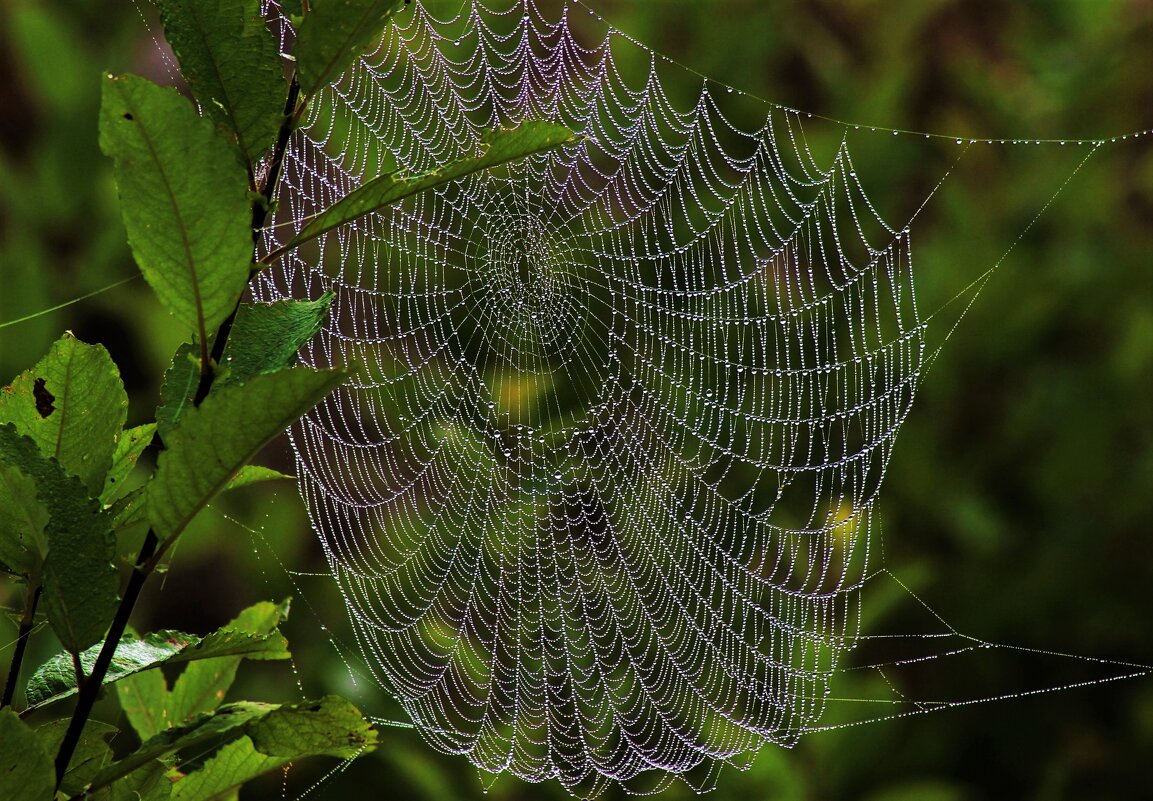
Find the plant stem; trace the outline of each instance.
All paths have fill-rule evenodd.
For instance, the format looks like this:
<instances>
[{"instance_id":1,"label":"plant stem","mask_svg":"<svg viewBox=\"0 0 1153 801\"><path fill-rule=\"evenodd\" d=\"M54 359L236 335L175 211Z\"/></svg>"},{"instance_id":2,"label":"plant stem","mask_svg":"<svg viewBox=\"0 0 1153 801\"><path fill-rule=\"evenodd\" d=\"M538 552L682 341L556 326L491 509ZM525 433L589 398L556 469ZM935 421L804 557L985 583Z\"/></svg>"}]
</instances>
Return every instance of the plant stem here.
<instances>
[{"instance_id":1,"label":"plant stem","mask_svg":"<svg viewBox=\"0 0 1153 801\"><path fill-rule=\"evenodd\" d=\"M81 686L85 680L85 676L82 664L78 653L71 653L72 664L77 687Z\"/></svg>"},{"instance_id":2,"label":"plant stem","mask_svg":"<svg viewBox=\"0 0 1153 801\"><path fill-rule=\"evenodd\" d=\"M260 237L267 219L291 134L295 126L295 113L300 91L295 72L290 83L285 105L283 119L261 191L261 199L253 203L251 224L255 263L255 248L259 245ZM240 303L239 298L236 306L220 325L214 339L210 359L202 361L202 369L198 386L192 403L198 407L210 392L215 376L213 365L220 364Z\"/></svg>"},{"instance_id":3,"label":"plant stem","mask_svg":"<svg viewBox=\"0 0 1153 801\"><path fill-rule=\"evenodd\" d=\"M19 633L0 704L0 708L10 706L13 700L19 673L31 631L34 626L36 608L43 588L38 584L34 589L30 587L19 629Z\"/></svg>"},{"instance_id":4,"label":"plant stem","mask_svg":"<svg viewBox=\"0 0 1153 801\"><path fill-rule=\"evenodd\" d=\"M135 565L114 618L90 674L78 687L78 701L55 760L57 784L59 788L96 700L144 583L155 568L159 540L154 530L150 528L138 554ZM267 219L289 140L295 124L295 113L299 95L299 84L293 74L286 100L284 117L261 192L261 199L252 205L252 233L254 254ZM202 372L193 403L197 408L210 392L215 376L213 365L221 361L239 306L239 300L237 306L219 327L212 346L211 359L202 358Z\"/></svg>"},{"instance_id":5,"label":"plant stem","mask_svg":"<svg viewBox=\"0 0 1153 801\"><path fill-rule=\"evenodd\" d=\"M272 204L272 199L280 174L289 139L295 127L295 113L300 93L299 85L295 72L291 79L284 109L284 115L262 191L263 203L255 204L253 210L253 238L254 248L259 242L259 238Z\"/></svg>"},{"instance_id":6,"label":"plant stem","mask_svg":"<svg viewBox=\"0 0 1153 801\"><path fill-rule=\"evenodd\" d=\"M145 567L158 545L158 537L150 527L142 545L119 606L91 672L79 687L77 704L55 759L57 790L60 786L100 691L118 645L124 634L131 614L144 583L150 572Z\"/></svg>"}]
</instances>

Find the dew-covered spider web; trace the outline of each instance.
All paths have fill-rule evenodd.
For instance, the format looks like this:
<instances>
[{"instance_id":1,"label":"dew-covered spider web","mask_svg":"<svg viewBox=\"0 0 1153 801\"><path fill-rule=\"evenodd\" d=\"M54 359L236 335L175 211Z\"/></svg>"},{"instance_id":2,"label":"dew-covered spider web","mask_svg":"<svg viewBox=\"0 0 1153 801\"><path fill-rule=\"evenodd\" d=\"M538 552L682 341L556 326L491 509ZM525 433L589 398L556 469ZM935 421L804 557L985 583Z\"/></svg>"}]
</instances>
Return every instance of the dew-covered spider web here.
<instances>
[{"instance_id":1,"label":"dew-covered spider web","mask_svg":"<svg viewBox=\"0 0 1153 801\"><path fill-rule=\"evenodd\" d=\"M479 768L594 793L616 781L633 790L657 790L672 776L707 788L722 764L746 765L765 744L789 745L825 725L831 682L863 641L861 591L882 569L876 503L892 451L929 356L914 284L910 218L892 221L871 203L844 136L830 147L811 146L801 113L754 103L722 85L702 80L691 97L665 86L662 58L575 4L502 3L468 6L453 20L439 21L417 3L396 17L381 45L314 101L287 154L271 251L314 214L381 172L420 174L478 151L482 131L537 119L561 123L581 135L572 145L460 180L344 226L280 261L259 283L258 298L337 296L327 326L301 356L309 365L356 365L351 380L292 430L303 495L371 671L436 749L466 755ZM984 644L946 630L924 653L975 651Z\"/></svg>"}]
</instances>

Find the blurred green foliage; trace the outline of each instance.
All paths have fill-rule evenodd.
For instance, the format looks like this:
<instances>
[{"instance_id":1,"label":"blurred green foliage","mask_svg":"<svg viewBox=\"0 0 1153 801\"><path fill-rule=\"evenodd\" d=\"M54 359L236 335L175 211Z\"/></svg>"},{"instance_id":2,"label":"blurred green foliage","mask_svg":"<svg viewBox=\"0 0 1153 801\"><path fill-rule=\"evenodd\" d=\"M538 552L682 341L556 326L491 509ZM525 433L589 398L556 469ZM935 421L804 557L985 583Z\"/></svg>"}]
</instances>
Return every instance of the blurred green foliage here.
<instances>
[{"instance_id":1,"label":"blurred green foliage","mask_svg":"<svg viewBox=\"0 0 1153 801\"><path fill-rule=\"evenodd\" d=\"M1148 613L1153 559L1153 152L1153 136L1108 145L1091 157L1032 228L1027 226L1087 152L1058 145L975 145L967 149L869 132L868 125L969 136L1050 138L1111 136L1153 126L1153 5L1143 0L601 0L593 5L615 25L684 65L762 98L863 125L848 138L864 183L883 217L906 219L952 168L912 230L921 315L939 311L930 328L930 347L945 342L899 439L882 495L887 565L957 629L986 640L1147 663L1153 661L1153 632ZM101 69L130 70L158 80L174 80L149 8L84 0L3 0L0 17L0 324L135 276L120 224L110 163L100 156L95 135ZM792 751L767 748L749 772L723 775L716 799L1119 799L1153 793L1145 761L1153 749L1153 682L1139 679L811 735ZM339 597L323 573L325 565L291 486L241 489L187 533L164 580L146 591L137 624L205 632L228 621L235 609L260 599L300 595L285 630L294 645L294 667L263 665L245 680L286 701L338 691L381 716L399 718L355 654ZM72 306L0 329L0 376L12 376L33 362L65 328L106 345L124 375L130 399L129 426L145 421L155 403L166 358L184 337L138 278ZM480 798L482 785L466 762L433 753L413 731L385 728L378 753L327 779L318 797L408 794L418 799ZM996 650L974 666L942 664L934 688L963 688L979 676L982 688L1044 686L1062 681L1056 662ZM899 592L866 608L872 626L889 631L925 631L925 610ZM953 336L944 339L970 295L945 305L1015 244ZM505 778L488 795L503 799L564 797L558 786L530 786ZM324 766L290 771L289 787L306 790ZM249 797L282 797L280 780L250 788ZM27 664L43 663L55 648L43 637ZM283 445L270 456L291 473L291 455ZM0 643L11 643L16 625L0 620ZM814 137L837 132L814 121ZM688 798L684 788L663 797Z\"/></svg>"}]
</instances>

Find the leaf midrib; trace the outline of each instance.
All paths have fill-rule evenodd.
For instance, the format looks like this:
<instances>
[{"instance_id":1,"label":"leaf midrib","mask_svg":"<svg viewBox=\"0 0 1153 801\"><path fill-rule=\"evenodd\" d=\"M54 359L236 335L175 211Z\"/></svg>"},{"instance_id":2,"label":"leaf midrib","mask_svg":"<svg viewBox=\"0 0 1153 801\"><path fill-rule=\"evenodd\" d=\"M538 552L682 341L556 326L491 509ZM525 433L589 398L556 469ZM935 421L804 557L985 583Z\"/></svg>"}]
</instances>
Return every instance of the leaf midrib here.
<instances>
[{"instance_id":1,"label":"leaf midrib","mask_svg":"<svg viewBox=\"0 0 1153 801\"><path fill-rule=\"evenodd\" d=\"M170 179L146 126L138 125L138 130L149 151L174 213L179 222L177 227L181 243L184 250L187 269L190 275L195 305L199 341L204 344L207 340L207 335L203 310L203 303L200 287L200 281L187 232L184 218ZM139 110L121 90L121 94L125 101L125 105L131 107L133 114L133 122L138 124L139 118L136 114Z\"/></svg>"}]
</instances>

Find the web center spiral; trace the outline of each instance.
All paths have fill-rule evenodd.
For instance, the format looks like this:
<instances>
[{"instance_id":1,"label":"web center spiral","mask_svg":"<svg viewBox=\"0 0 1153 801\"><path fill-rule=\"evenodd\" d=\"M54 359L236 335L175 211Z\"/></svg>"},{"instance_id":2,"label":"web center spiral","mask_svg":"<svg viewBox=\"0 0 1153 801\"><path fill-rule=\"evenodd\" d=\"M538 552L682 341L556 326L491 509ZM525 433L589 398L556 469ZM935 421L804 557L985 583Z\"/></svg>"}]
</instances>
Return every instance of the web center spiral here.
<instances>
[{"instance_id":1,"label":"web center spiral","mask_svg":"<svg viewBox=\"0 0 1153 801\"><path fill-rule=\"evenodd\" d=\"M456 330L470 332L462 341L464 356L487 381L494 405L520 422L531 422L530 418L556 415L573 422L581 419L606 386L614 303L598 270L577 256L573 232L553 226L531 210L508 212L503 209L480 226L465 259L470 284L462 308L466 318ZM515 387L532 384L531 399Z\"/></svg>"},{"instance_id":2,"label":"web center spiral","mask_svg":"<svg viewBox=\"0 0 1153 801\"><path fill-rule=\"evenodd\" d=\"M483 326L491 346L501 358L516 368L533 370L565 358L566 332L571 336L574 326L580 323L581 311L574 299L574 291L580 289L574 267L565 257L554 236L531 215L517 215L498 220L489 232L489 246L480 271L484 278L483 308L474 310L489 317Z\"/></svg>"}]
</instances>

